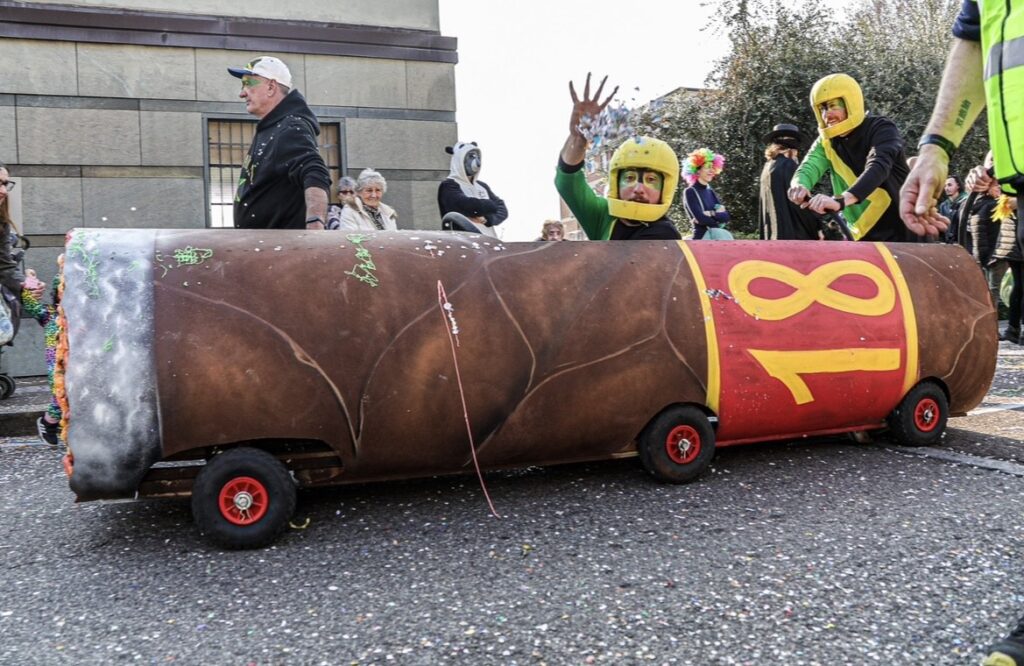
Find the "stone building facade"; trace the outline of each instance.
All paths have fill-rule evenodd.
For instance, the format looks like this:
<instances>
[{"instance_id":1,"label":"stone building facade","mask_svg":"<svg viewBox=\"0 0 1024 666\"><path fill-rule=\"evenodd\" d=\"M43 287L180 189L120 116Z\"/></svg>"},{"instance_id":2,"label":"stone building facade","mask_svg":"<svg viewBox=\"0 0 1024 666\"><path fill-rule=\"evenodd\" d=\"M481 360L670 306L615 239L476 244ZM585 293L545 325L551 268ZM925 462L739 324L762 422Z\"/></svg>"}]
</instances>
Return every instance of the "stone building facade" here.
<instances>
[{"instance_id":1,"label":"stone building facade","mask_svg":"<svg viewBox=\"0 0 1024 666\"><path fill-rule=\"evenodd\" d=\"M238 97L240 82L225 71L261 54L276 55L290 66L294 81L322 122L321 150L335 178L373 166L389 181L385 202L397 209L402 228L437 228L436 184L448 175L448 158L443 149L456 140L454 66L457 59L456 39L440 35L438 0L376 0L372 2L323 2L316 0L252 0L230 5L214 0L89 0L34 2L0 1L0 157L19 185L10 198L14 217L32 244L26 262L49 282L66 232L73 227L196 228L231 225L230 207L238 172L255 123ZM8 346L1 362L15 376L45 373L40 328L26 321L13 349Z\"/></svg>"}]
</instances>

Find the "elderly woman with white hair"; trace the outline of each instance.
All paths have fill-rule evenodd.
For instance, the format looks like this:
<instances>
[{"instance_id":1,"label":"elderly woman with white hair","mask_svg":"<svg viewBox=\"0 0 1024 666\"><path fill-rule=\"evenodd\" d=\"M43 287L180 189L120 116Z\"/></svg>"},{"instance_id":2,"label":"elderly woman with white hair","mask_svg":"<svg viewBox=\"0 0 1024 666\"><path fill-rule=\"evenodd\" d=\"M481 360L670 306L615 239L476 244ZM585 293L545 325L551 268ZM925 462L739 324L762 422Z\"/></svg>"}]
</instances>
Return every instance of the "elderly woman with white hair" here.
<instances>
[{"instance_id":1,"label":"elderly woman with white hair","mask_svg":"<svg viewBox=\"0 0 1024 666\"><path fill-rule=\"evenodd\" d=\"M338 229L342 231L397 231L397 215L394 209L381 202L381 198L386 191L386 181L380 173L372 169L363 169L356 182L356 197L352 204L344 206L341 213Z\"/></svg>"}]
</instances>

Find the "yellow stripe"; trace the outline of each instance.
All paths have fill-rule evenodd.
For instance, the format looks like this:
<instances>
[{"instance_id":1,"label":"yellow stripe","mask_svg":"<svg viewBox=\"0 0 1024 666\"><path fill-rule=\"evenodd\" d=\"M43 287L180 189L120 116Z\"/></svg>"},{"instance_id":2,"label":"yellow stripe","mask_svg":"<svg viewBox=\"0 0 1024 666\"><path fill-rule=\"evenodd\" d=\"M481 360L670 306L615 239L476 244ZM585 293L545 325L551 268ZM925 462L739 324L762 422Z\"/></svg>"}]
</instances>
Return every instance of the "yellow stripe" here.
<instances>
[{"instance_id":1,"label":"yellow stripe","mask_svg":"<svg viewBox=\"0 0 1024 666\"><path fill-rule=\"evenodd\" d=\"M898 370L900 361L899 348L847 348L845 349L813 350L805 351L800 350L786 351L750 349L747 350L770 376L782 382L790 392L796 404L801 405L815 401L814 396L804 380L803 375L814 374L848 373L858 371L876 372Z\"/></svg>"},{"instance_id":2,"label":"yellow stripe","mask_svg":"<svg viewBox=\"0 0 1024 666\"><path fill-rule=\"evenodd\" d=\"M855 240L860 240L875 226L881 217L891 204L891 196L880 186L870 193L863 202L859 202L850 208L868 203L861 212L856 221L847 220L848 225ZM830 164L837 174L846 184L847 189L857 180L857 176L849 166L838 157L833 148L830 140L823 140L822 144Z\"/></svg>"},{"instance_id":3,"label":"yellow stripe","mask_svg":"<svg viewBox=\"0 0 1024 666\"><path fill-rule=\"evenodd\" d=\"M719 411L719 405L721 385L720 355L711 306L710 299L707 294L707 286L699 266L692 252L684 241L678 241L679 246L687 260L695 281L704 319L707 346L707 389L706 404L716 416Z\"/></svg>"},{"instance_id":4,"label":"yellow stripe","mask_svg":"<svg viewBox=\"0 0 1024 666\"><path fill-rule=\"evenodd\" d=\"M893 276L903 311L903 315L907 350L906 366L903 390L905 396L909 391L919 380L919 341L915 310L912 302L909 288L904 276L895 258L887 247L880 243L874 243Z\"/></svg>"}]
</instances>

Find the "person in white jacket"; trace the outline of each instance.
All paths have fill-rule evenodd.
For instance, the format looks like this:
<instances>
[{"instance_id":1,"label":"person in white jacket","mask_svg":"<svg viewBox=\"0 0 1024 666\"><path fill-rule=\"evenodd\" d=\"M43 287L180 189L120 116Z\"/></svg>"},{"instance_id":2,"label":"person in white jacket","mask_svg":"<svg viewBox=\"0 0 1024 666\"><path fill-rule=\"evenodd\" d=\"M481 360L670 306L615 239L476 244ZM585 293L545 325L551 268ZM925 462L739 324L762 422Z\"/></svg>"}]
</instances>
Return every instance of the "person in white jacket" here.
<instances>
[{"instance_id":1,"label":"person in white jacket","mask_svg":"<svg viewBox=\"0 0 1024 666\"><path fill-rule=\"evenodd\" d=\"M395 210L381 201L383 195L386 191L386 181L379 172L369 168L363 170L358 177L356 187L356 197L353 203L344 207L341 212L338 229L342 231L397 231L397 215Z\"/></svg>"}]
</instances>

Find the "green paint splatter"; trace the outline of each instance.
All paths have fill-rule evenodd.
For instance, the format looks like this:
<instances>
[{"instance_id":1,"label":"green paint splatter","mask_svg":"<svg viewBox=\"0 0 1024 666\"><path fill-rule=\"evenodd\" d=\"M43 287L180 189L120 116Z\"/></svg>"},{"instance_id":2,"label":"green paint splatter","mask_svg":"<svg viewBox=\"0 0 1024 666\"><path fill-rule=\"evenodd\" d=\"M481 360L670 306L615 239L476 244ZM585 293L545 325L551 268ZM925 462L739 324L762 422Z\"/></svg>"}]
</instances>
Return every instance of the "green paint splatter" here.
<instances>
[{"instance_id":1,"label":"green paint splatter","mask_svg":"<svg viewBox=\"0 0 1024 666\"><path fill-rule=\"evenodd\" d=\"M356 246L356 259L360 262L355 265L351 271L345 271L344 274L349 275L373 287L379 286L379 279L375 274L376 267L373 262L371 252L361 245L368 237L358 234L351 234L345 237Z\"/></svg>"},{"instance_id":2,"label":"green paint splatter","mask_svg":"<svg viewBox=\"0 0 1024 666\"><path fill-rule=\"evenodd\" d=\"M171 257L167 257L161 252L157 251L154 257L156 265L162 269L163 271L160 277L165 277L171 269L187 266L200 265L213 256L215 250L206 248L196 248L188 245L187 247L173 250Z\"/></svg>"},{"instance_id":3,"label":"green paint splatter","mask_svg":"<svg viewBox=\"0 0 1024 666\"><path fill-rule=\"evenodd\" d=\"M84 246L89 234L81 233L75 233L67 247L66 254L71 259L79 258L81 267L85 270L85 279L87 288L86 293L89 298L100 298L100 289L98 283L98 268L100 263L96 252L89 250Z\"/></svg>"},{"instance_id":4,"label":"green paint splatter","mask_svg":"<svg viewBox=\"0 0 1024 666\"><path fill-rule=\"evenodd\" d=\"M173 255L179 267L185 265L197 265L201 264L208 259L213 256L214 252L212 249L196 248L189 246L183 249L175 249Z\"/></svg>"}]
</instances>

